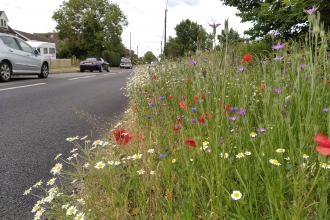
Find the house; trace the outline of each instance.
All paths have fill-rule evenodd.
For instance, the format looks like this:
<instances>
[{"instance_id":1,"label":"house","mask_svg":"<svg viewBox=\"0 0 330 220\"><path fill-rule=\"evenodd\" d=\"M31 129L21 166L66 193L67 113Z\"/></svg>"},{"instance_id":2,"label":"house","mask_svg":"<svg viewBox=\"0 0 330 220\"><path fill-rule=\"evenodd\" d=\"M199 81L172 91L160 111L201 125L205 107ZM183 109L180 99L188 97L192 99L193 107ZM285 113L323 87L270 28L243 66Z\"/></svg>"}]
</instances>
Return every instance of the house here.
<instances>
[{"instance_id":1,"label":"house","mask_svg":"<svg viewBox=\"0 0 330 220\"><path fill-rule=\"evenodd\" d=\"M9 21L9 20L4 11L0 11L0 33L3 33L15 35L15 31L9 27L11 26L8 25Z\"/></svg>"}]
</instances>

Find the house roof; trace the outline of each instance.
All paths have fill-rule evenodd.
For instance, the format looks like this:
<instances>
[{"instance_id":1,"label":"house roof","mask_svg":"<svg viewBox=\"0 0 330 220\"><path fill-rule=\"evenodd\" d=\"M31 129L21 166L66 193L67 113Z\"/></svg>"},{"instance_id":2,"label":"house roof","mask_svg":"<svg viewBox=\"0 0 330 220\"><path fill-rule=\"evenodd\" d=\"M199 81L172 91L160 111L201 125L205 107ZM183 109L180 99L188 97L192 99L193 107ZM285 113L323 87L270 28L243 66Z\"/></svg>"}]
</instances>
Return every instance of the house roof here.
<instances>
[{"instance_id":1,"label":"house roof","mask_svg":"<svg viewBox=\"0 0 330 220\"><path fill-rule=\"evenodd\" d=\"M0 33L10 34L15 35L16 33L9 25L8 28L0 27Z\"/></svg>"},{"instance_id":2,"label":"house roof","mask_svg":"<svg viewBox=\"0 0 330 220\"><path fill-rule=\"evenodd\" d=\"M9 21L9 20L4 11L0 11L0 17L3 13L6 18L8 23Z\"/></svg>"},{"instance_id":3,"label":"house roof","mask_svg":"<svg viewBox=\"0 0 330 220\"><path fill-rule=\"evenodd\" d=\"M15 30L14 30L19 36L21 38L24 40L33 40L45 42L53 42L51 41L46 37L41 35L39 35L33 34L21 31Z\"/></svg>"}]
</instances>

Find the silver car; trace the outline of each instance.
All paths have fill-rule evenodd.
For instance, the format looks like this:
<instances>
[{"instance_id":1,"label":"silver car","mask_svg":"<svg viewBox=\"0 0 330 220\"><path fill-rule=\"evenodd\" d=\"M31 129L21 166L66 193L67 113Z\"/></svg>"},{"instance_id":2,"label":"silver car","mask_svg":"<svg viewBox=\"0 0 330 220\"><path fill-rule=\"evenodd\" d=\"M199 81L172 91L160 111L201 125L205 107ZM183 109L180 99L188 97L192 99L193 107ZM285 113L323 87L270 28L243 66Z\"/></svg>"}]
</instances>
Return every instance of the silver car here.
<instances>
[{"instance_id":1,"label":"silver car","mask_svg":"<svg viewBox=\"0 0 330 220\"><path fill-rule=\"evenodd\" d=\"M16 36L0 33L0 81L5 82L9 81L12 75L38 75L39 78L47 78L49 73L49 62L47 58L41 55L37 50L33 48L27 43Z\"/></svg>"}]
</instances>

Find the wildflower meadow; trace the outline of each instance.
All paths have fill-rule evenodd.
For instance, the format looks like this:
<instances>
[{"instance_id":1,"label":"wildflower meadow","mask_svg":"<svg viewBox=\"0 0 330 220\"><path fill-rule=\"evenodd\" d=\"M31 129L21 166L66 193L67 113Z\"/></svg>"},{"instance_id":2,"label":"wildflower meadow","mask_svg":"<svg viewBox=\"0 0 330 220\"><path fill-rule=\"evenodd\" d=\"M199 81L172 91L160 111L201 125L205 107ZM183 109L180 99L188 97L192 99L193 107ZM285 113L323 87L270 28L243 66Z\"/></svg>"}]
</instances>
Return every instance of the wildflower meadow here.
<instances>
[{"instance_id":1,"label":"wildflower meadow","mask_svg":"<svg viewBox=\"0 0 330 220\"><path fill-rule=\"evenodd\" d=\"M330 203L330 152L330 113L330 56L327 48L329 36L317 19L320 15L314 11L309 16L311 31L300 41L283 42L274 39L270 54L251 54L242 47L230 47L225 44L217 50L165 61L157 67L138 67L128 82L125 92L131 101L122 119L103 140L91 140L87 137L71 137L66 140L72 143L72 155L57 155L51 172L55 178L48 180L41 180L23 193L38 197L36 205L30 208L37 219L141 219L179 219L183 220L198 219L295 219L330 219L329 207Z\"/></svg>"}]
</instances>

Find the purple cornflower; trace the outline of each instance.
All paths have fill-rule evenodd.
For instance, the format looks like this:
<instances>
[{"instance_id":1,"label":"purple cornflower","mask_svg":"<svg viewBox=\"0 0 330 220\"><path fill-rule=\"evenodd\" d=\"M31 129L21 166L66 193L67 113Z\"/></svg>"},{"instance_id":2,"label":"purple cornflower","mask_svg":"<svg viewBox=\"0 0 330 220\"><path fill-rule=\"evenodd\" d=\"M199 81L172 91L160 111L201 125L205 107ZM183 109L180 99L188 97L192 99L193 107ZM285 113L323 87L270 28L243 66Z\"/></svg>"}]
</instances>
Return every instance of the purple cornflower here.
<instances>
[{"instance_id":1,"label":"purple cornflower","mask_svg":"<svg viewBox=\"0 0 330 220\"><path fill-rule=\"evenodd\" d=\"M233 64L233 62L231 60L229 64L231 67Z\"/></svg>"},{"instance_id":2,"label":"purple cornflower","mask_svg":"<svg viewBox=\"0 0 330 220\"><path fill-rule=\"evenodd\" d=\"M197 120L198 119L195 118L191 119L191 122L195 124L196 122L197 124Z\"/></svg>"},{"instance_id":3,"label":"purple cornflower","mask_svg":"<svg viewBox=\"0 0 330 220\"><path fill-rule=\"evenodd\" d=\"M272 59L275 61L281 60L285 57L276 57Z\"/></svg>"},{"instance_id":4,"label":"purple cornflower","mask_svg":"<svg viewBox=\"0 0 330 220\"><path fill-rule=\"evenodd\" d=\"M281 110L281 114L284 115L285 115L285 110Z\"/></svg>"},{"instance_id":5,"label":"purple cornflower","mask_svg":"<svg viewBox=\"0 0 330 220\"><path fill-rule=\"evenodd\" d=\"M196 112L197 108L195 107L193 108L191 108L192 113L193 112Z\"/></svg>"},{"instance_id":6,"label":"purple cornflower","mask_svg":"<svg viewBox=\"0 0 330 220\"><path fill-rule=\"evenodd\" d=\"M165 152L164 154L160 154L159 157L161 159L166 157L167 155Z\"/></svg>"},{"instance_id":7,"label":"purple cornflower","mask_svg":"<svg viewBox=\"0 0 330 220\"><path fill-rule=\"evenodd\" d=\"M281 88L274 88L273 90L274 92L279 94L280 93L283 91Z\"/></svg>"},{"instance_id":8,"label":"purple cornflower","mask_svg":"<svg viewBox=\"0 0 330 220\"><path fill-rule=\"evenodd\" d=\"M152 119L150 118L153 116L149 115L147 117L148 119Z\"/></svg>"},{"instance_id":9,"label":"purple cornflower","mask_svg":"<svg viewBox=\"0 0 330 220\"><path fill-rule=\"evenodd\" d=\"M154 105L155 107L155 103L151 102L150 104L149 102L149 106L153 107Z\"/></svg>"},{"instance_id":10,"label":"purple cornflower","mask_svg":"<svg viewBox=\"0 0 330 220\"><path fill-rule=\"evenodd\" d=\"M234 121L238 120L238 117L234 116L232 116L228 118L229 120Z\"/></svg>"},{"instance_id":11,"label":"purple cornflower","mask_svg":"<svg viewBox=\"0 0 330 220\"><path fill-rule=\"evenodd\" d=\"M236 107L232 107L231 106L230 111L233 112L237 111L238 108Z\"/></svg>"},{"instance_id":12,"label":"purple cornflower","mask_svg":"<svg viewBox=\"0 0 330 220\"><path fill-rule=\"evenodd\" d=\"M272 45L272 49L278 50L283 48L286 46L283 44L277 44L273 46Z\"/></svg>"},{"instance_id":13,"label":"purple cornflower","mask_svg":"<svg viewBox=\"0 0 330 220\"><path fill-rule=\"evenodd\" d=\"M219 142L224 143L224 138L222 136L219 140Z\"/></svg>"},{"instance_id":14,"label":"purple cornflower","mask_svg":"<svg viewBox=\"0 0 330 220\"><path fill-rule=\"evenodd\" d=\"M245 68L246 67L241 67L237 69L238 72L242 72Z\"/></svg>"},{"instance_id":15,"label":"purple cornflower","mask_svg":"<svg viewBox=\"0 0 330 220\"><path fill-rule=\"evenodd\" d=\"M290 87L290 84L288 83L287 82L286 87Z\"/></svg>"},{"instance_id":16,"label":"purple cornflower","mask_svg":"<svg viewBox=\"0 0 330 220\"><path fill-rule=\"evenodd\" d=\"M161 96L160 95L159 100L165 100L165 96Z\"/></svg>"},{"instance_id":17,"label":"purple cornflower","mask_svg":"<svg viewBox=\"0 0 330 220\"><path fill-rule=\"evenodd\" d=\"M329 110L329 108L324 108L323 110L324 112L328 112Z\"/></svg>"},{"instance_id":18,"label":"purple cornflower","mask_svg":"<svg viewBox=\"0 0 330 220\"><path fill-rule=\"evenodd\" d=\"M257 127L256 132L261 133L266 132L266 129L264 128L258 128Z\"/></svg>"},{"instance_id":19,"label":"purple cornflower","mask_svg":"<svg viewBox=\"0 0 330 220\"><path fill-rule=\"evenodd\" d=\"M196 65L197 63L198 62L194 60L192 61L191 61L187 64L192 65Z\"/></svg>"},{"instance_id":20,"label":"purple cornflower","mask_svg":"<svg viewBox=\"0 0 330 220\"><path fill-rule=\"evenodd\" d=\"M306 65L307 64L302 64L301 63L300 68L304 69Z\"/></svg>"},{"instance_id":21,"label":"purple cornflower","mask_svg":"<svg viewBox=\"0 0 330 220\"><path fill-rule=\"evenodd\" d=\"M306 9L308 10L303 10L303 12L305 12L309 14L310 15L314 13L316 10L317 12L318 7L316 8L312 7L314 8Z\"/></svg>"},{"instance_id":22,"label":"purple cornflower","mask_svg":"<svg viewBox=\"0 0 330 220\"><path fill-rule=\"evenodd\" d=\"M238 111L238 114L244 116L246 113L246 109L242 109Z\"/></svg>"},{"instance_id":23,"label":"purple cornflower","mask_svg":"<svg viewBox=\"0 0 330 220\"><path fill-rule=\"evenodd\" d=\"M184 101L185 101L185 96L181 96L180 99Z\"/></svg>"}]
</instances>

